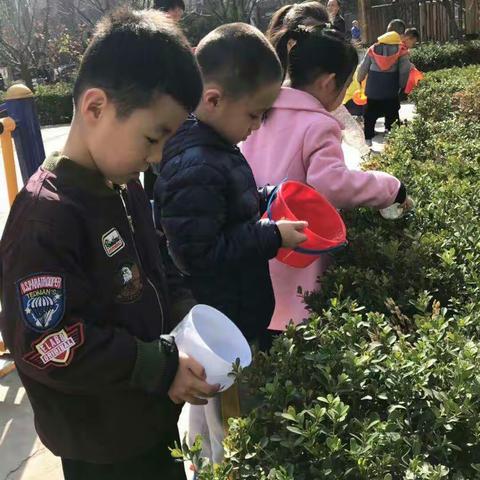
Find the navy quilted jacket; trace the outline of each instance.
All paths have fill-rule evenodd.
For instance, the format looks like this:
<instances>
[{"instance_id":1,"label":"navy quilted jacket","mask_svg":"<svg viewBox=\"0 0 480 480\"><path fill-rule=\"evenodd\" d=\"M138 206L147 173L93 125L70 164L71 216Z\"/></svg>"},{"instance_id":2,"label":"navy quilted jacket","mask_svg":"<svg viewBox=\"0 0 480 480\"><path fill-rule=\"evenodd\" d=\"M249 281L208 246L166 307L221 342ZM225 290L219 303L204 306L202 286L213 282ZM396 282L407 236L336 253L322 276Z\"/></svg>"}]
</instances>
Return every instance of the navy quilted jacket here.
<instances>
[{"instance_id":1,"label":"navy quilted jacket","mask_svg":"<svg viewBox=\"0 0 480 480\"><path fill-rule=\"evenodd\" d=\"M189 118L166 146L154 192L156 225L161 227L168 240L169 250L176 264L185 275L188 283L197 301L217 308L235 322L249 340L260 337L267 328L274 310L274 297L267 261L275 256L281 243L279 231L274 223L259 220L266 198L266 188L259 194L251 169L237 147L230 144L216 133L212 128L194 118Z\"/></svg>"}]
</instances>

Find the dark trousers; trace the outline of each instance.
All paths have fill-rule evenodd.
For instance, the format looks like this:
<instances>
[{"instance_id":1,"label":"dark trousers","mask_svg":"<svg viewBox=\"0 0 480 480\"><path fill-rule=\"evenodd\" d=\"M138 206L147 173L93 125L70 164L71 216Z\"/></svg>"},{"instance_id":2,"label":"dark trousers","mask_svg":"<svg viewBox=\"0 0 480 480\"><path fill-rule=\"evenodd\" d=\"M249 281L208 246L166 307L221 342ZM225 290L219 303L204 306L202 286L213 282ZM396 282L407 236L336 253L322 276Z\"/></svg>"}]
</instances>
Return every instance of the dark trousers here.
<instances>
[{"instance_id":1,"label":"dark trousers","mask_svg":"<svg viewBox=\"0 0 480 480\"><path fill-rule=\"evenodd\" d=\"M171 456L167 444L161 444L143 454L134 458L113 464L96 464L62 458L62 465L65 480L184 480L185 478L183 463L175 462ZM170 446L173 446L173 440Z\"/></svg>"},{"instance_id":2,"label":"dark trousers","mask_svg":"<svg viewBox=\"0 0 480 480\"><path fill-rule=\"evenodd\" d=\"M365 139L370 140L375 136L375 125L378 118L385 117L385 127L386 131L390 130L395 122L400 123L400 119L399 115L400 105L399 98L397 97L393 99L375 100L368 98L364 116L364 127Z\"/></svg>"}]
</instances>

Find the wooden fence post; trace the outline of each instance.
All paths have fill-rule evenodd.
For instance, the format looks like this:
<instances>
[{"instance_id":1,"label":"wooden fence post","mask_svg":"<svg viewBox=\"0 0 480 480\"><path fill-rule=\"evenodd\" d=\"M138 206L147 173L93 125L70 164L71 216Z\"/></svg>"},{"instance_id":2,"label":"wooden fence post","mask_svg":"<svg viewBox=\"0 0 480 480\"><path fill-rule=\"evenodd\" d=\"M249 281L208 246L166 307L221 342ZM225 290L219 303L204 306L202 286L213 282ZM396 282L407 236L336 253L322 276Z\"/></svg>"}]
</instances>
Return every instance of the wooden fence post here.
<instances>
[{"instance_id":1,"label":"wooden fence post","mask_svg":"<svg viewBox=\"0 0 480 480\"><path fill-rule=\"evenodd\" d=\"M358 4L359 20L361 26L362 36L362 43L369 43L368 26L367 8L367 4L368 0L358 0Z\"/></svg>"}]
</instances>

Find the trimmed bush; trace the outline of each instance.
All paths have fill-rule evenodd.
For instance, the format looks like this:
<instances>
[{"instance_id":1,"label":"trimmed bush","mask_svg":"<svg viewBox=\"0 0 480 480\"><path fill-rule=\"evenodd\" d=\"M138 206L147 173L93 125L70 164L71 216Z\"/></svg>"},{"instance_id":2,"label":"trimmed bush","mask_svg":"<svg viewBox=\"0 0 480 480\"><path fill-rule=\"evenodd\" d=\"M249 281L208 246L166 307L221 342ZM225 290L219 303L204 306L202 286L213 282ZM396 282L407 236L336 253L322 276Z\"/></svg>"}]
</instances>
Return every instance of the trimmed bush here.
<instances>
[{"instance_id":1,"label":"trimmed bush","mask_svg":"<svg viewBox=\"0 0 480 480\"><path fill-rule=\"evenodd\" d=\"M459 116L471 122L480 122L480 98L479 94L480 90L480 80L478 77L473 83L469 85L462 91L455 94L455 102Z\"/></svg>"},{"instance_id":2,"label":"trimmed bush","mask_svg":"<svg viewBox=\"0 0 480 480\"><path fill-rule=\"evenodd\" d=\"M419 70L425 72L443 69L447 68L467 66L473 64L480 64L480 40L475 40L464 43L454 43L436 44L438 43L423 44L411 51L411 60Z\"/></svg>"},{"instance_id":3,"label":"trimmed bush","mask_svg":"<svg viewBox=\"0 0 480 480\"><path fill-rule=\"evenodd\" d=\"M425 290L432 292L443 305L451 304L460 305L474 298L479 300L477 269L480 262L480 229L476 205L480 205L480 124L468 125L454 119L436 123L417 118L407 127L397 129L381 159L372 161L369 167L387 170L403 180L417 204L414 212L399 222L386 222L372 209L362 209L345 213L350 248L336 257L337 264L322 282L322 291L311 295L308 300L318 312L338 285L343 285L344 292L372 310L389 312L384 299L391 297L407 316L416 312L412 302Z\"/></svg>"},{"instance_id":4,"label":"trimmed bush","mask_svg":"<svg viewBox=\"0 0 480 480\"><path fill-rule=\"evenodd\" d=\"M344 214L351 246L336 257L336 264L322 280L322 290L305 296L312 313L308 322L277 337L270 355L256 354L254 366L244 373L252 395L257 397L259 406L244 418L230 420L230 433L226 441L226 462L216 469L203 466L199 472L199 479L310 480L328 478L383 480L387 479L464 480L480 479L480 377L477 372L480 354L480 225L478 221L480 198L480 126L464 103L472 102L469 83L475 76L473 69L456 69L428 78L416 95L422 102L427 90L437 101L445 91L456 94L442 79L457 86L457 99L437 121L426 108L428 119L418 117L406 127L394 129L384 154L371 160L369 167L380 168L401 177L417 204L414 212L398 222L386 221L371 209L360 209Z\"/></svg>"},{"instance_id":5,"label":"trimmed bush","mask_svg":"<svg viewBox=\"0 0 480 480\"><path fill-rule=\"evenodd\" d=\"M67 83L57 83L50 85L42 85L38 86L35 92L35 102L40 123L43 126L70 123L73 113L72 85ZM4 101L5 92L0 92L0 102Z\"/></svg>"},{"instance_id":6,"label":"trimmed bush","mask_svg":"<svg viewBox=\"0 0 480 480\"><path fill-rule=\"evenodd\" d=\"M236 474L233 478L306 480L329 478L356 479L403 479L478 478L480 455L478 449L480 426L478 418L480 395L480 380L475 371L480 355L479 342L470 338L477 334L479 315L475 311L470 315L450 315L436 303L429 313L431 296L425 295L416 300L417 312L406 324L394 314L386 315L370 312L340 294L305 325L289 331L277 340L270 355L250 376L252 392L260 392L261 404L247 419L231 420L231 432L226 444L226 455Z\"/></svg>"},{"instance_id":7,"label":"trimmed bush","mask_svg":"<svg viewBox=\"0 0 480 480\"><path fill-rule=\"evenodd\" d=\"M467 113L469 104L473 108L479 103L475 103L477 96L475 93L478 89L478 83L480 80L480 65L478 66L471 66L464 68L457 68L428 73L425 78L414 91L411 96L412 101L416 104L417 114L424 120L442 121L451 118L457 118ZM461 103L460 99L466 95L463 101L464 108L459 108Z\"/></svg>"},{"instance_id":8,"label":"trimmed bush","mask_svg":"<svg viewBox=\"0 0 480 480\"><path fill-rule=\"evenodd\" d=\"M41 85L36 89L35 96L38 114L41 125L50 125L70 123L73 112L72 85L65 83L58 83L51 85Z\"/></svg>"}]
</instances>

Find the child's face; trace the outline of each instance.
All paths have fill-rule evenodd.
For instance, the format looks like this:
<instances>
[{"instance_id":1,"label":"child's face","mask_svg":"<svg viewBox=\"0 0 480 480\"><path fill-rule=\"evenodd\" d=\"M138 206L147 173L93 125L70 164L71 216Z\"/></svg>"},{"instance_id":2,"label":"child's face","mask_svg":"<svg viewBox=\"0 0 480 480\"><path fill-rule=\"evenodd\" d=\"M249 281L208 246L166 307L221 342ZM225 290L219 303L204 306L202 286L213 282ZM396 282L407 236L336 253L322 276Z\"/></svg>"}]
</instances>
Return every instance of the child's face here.
<instances>
[{"instance_id":1,"label":"child's face","mask_svg":"<svg viewBox=\"0 0 480 480\"><path fill-rule=\"evenodd\" d=\"M280 81L261 87L255 92L237 99L221 96L216 109L213 113L211 125L220 134L232 144L236 144L247 139L250 134L261 126L262 119L265 112L270 109L279 94L281 86Z\"/></svg>"},{"instance_id":2,"label":"child's face","mask_svg":"<svg viewBox=\"0 0 480 480\"><path fill-rule=\"evenodd\" d=\"M188 112L169 95L161 95L156 97L148 107L134 110L127 118L119 118L114 104L107 99L95 106L95 97L89 108L97 110L83 112L83 119L86 126L87 147L94 166L108 179L117 184L123 184L133 179L138 179L141 172L147 170L150 165L161 162L164 144L174 133L186 118ZM101 102L101 92L96 101Z\"/></svg>"},{"instance_id":3,"label":"child's face","mask_svg":"<svg viewBox=\"0 0 480 480\"><path fill-rule=\"evenodd\" d=\"M327 10L329 15L333 17L337 15L339 11L340 10L339 5L337 0L329 0L327 4Z\"/></svg>"},{"instance_id":4,"label":"child's face","mask_svg":"<svg viewBox=\"0 0 480 480\"><path fill-rule=\"evenodd\" d=\"M414 37L405 37L404 39L404 43L408 49L411 49L415 47L417 43L417 39Z\"/></svg>"}]
</instances>

